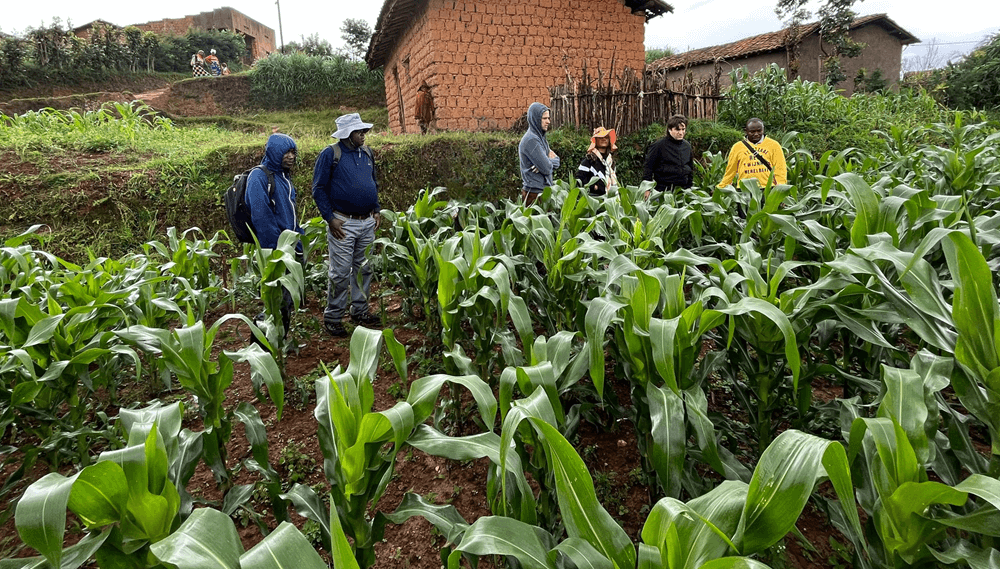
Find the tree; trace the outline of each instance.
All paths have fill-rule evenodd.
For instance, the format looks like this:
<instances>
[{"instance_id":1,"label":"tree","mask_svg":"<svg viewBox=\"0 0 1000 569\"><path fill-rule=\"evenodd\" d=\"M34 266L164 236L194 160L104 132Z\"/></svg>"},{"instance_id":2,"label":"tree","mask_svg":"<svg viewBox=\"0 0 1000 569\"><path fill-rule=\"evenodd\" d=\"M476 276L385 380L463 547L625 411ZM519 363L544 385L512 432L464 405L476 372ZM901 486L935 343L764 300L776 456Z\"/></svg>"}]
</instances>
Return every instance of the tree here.
<instances>
[{"instance_id":1,"label":"tree","mask_svg":"<svg viewBox=\"0 0 1000 569\"><path fill-rule=\"evenodd\" d=\"M373 33L370 27L366 21L362 19L349 19L344 20L341 29L341 37L344 41L347 47L343 51L348 57L355 60L362 60L367 51L369 43Z\"/></svg>"},{"instance_id":2,"label":"tree","mask_svg":"<svg viewBox=\"0 0 1000 569\"><path fill-rule=\"evenodd\" d=\"M671 47L667 46L649 49L645 51L645 63L648 64L659 59L675 55L676 53Z\"/></svg>"},{"instance_id":3,"label":"tree","mask_svg":"<svg viewBox=\"0 0 1000 569\"><path fill-rule=\"evenodd\" d=\"M949 64L945 71L945 91L948 105L953 108L968 109L1000 109L1000 32L989 38L964 59L956 64Z\"/></svg>"},{"instance_id":4,"label":"tree","mask_svg":"<svg viewBox=\"0 0 1000 569\"><path fill-rule=\"evenodd\" d=\"M824 67L827 74L826 83L833 87L847 78L842 69L840 57L857 57L866 45L855 41L848 36L851 24L857 15L851 8L857 0L824 0L818 11L821 39L833 47L832 53L825 53ZM797 28L802 22L811 17L811 12L805 8L809 0L779 0L775 11L779 18L788 19L790 32L790 43L797 44ZM792 55L795 62L792 68L798 70L797 53Z\"/></svg>"},{"instance_id":5,"label":"tree","mask_svg":"<svg viewBox=\"0 0 1000 569\"><path fill-rule=\"evenodd\" d=\"M300 36L301 42L300 50L304 53L313 56L334 56L334 51L330 43L324 39L320 39L318 33L314 33L307 37Z\"/></svg>"}]
</instances>

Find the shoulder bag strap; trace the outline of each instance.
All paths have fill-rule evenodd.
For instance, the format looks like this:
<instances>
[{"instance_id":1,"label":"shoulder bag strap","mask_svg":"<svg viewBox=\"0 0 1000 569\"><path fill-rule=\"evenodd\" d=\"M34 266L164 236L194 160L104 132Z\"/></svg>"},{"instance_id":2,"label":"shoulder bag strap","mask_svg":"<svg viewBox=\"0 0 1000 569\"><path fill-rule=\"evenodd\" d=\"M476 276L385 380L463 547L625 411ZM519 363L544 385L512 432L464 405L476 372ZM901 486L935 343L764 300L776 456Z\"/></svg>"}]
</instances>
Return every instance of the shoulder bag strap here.
<instances>
[{"instance_id":1,"label":"shoulder bag strap","mask_svg":"<svg viewBox=\"0 0 1000 569\"><path fill-rule=\"evenodd\" d=\"M759 161L770 171L774 170L773 169L769 162L760 155L756 150L746 139L742 139L741 141L746 147L753 156Z\"/></svg>"}]
</instances>

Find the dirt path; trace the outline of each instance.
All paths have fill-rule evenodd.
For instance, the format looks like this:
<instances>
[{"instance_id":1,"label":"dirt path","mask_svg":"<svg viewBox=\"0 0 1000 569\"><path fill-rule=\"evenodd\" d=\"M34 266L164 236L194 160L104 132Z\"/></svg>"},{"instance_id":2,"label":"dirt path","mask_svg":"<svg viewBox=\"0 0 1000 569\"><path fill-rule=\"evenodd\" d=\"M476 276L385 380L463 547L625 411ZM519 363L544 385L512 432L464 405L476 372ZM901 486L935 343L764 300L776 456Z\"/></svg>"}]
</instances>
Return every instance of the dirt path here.
<instances>
[{"instance_id":1,"label":"dirt path","mask_svg":"<svg viewBox=\"0 0 1000 569\"><path fill-rule=\"evenodd\" d=\"M140 100L152 107L157 108L162 108L165 104L168 98L168 94L171 88L169 84L168 86L141 93L135 95L135 99Z\"/></svg>"}]
</instances>

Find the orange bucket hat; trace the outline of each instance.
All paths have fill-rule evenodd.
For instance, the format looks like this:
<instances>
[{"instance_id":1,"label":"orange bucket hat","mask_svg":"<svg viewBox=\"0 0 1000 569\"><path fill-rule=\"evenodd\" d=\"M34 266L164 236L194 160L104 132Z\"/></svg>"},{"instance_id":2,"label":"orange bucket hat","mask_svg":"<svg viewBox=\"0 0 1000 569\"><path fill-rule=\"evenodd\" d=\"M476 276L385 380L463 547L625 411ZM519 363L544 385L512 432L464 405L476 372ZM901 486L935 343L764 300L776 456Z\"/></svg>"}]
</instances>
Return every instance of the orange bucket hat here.
<instances>
[{"instance_id":1,"label":"orange bucket hat","mask_svg":"<svg viewBox=\"0 0 1000 569\"><path fill-rule=\"evenodd\" d=\"M617 150L616 141L616 133L614 129L607 129L602 126L600 126L594 129L591 140L591 143L588 149L588 153L596 148L596 138L608 137L611 144L610 152L613 152Z\"/></svg>"}]
</instances>

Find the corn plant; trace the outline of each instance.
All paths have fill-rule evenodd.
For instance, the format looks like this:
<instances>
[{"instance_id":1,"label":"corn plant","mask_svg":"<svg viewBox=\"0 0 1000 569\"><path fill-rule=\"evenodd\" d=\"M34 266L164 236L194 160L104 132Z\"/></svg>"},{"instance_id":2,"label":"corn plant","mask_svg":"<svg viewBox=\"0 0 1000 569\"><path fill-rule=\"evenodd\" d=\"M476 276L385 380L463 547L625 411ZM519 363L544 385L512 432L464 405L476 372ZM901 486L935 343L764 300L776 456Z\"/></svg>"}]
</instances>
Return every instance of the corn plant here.
<instances>
[{"instance_id":1,"label":"corn plant","mask_svg":"<svg viewBox=\"0 0 1000 569\"><path fill-rule=\"evenodd\" d=\"M808 409L811 398L811 388L799 381L801 362L798 339L808 337L808 330L796 330L792 323L796 311L800 309L793 292L780 291L785 278L795 278L794 270L803 263L788 261L776 265L766 262L749 247L739 247L737 259L727 260L715 267L712 276L716 284L704 293L717 301L713 310L728 316L726 325L727 345L731 367L722 369L736 388L736 395L748 414L761 452L769 445L774 433L772 414L793 401L801 419ZM784 370L786 366L792 373L791 396L782 398Z\"/></svg>"},{"instance_id":2,"label":"corn plant","mask_svg":"<svg viewBox=\"0 0 1000 569\"><path fill-rule=\"evenodd\" d=\"M283 407L284 389L280 371L274 359L255 344L238 351L223 351L216 360L212 360L213 345L220 327L229 320L238 319L255 329L252 322L243 315L228 315L218 319L207 331L203 322L189 322L187 326L169 330L132 326L116 335L137 346L145 352L157 357L161 365L176 377L182 387L196 397L204 427L204 460L211 469L221 490L226 493L231 485L231 474L227 461L226 445L232 434L233 410L223 409L226 390L233 380L234 362L249 362L251 371L251 379L259 394L265 385L276 410L276 416L280 420Z\"/></svg>"},{"instance_id":3,"label":"corn plant","mask_svg":"<svg viewBox=\"0 0 1000 569\"><path fill-rule=\"evenodd\" d=\"M515 559L524 567L555 569L563 556L578 566L613 568L649 567L663 569L764 566L748 558L769 548L792 530L814 487L823 479L828 477L841 501L839 510L852 529L852 535L860 535L860 523L851 494L852 484L846 453L841 445L796 431L783 432L762 455L749 484L730 480L710 492L687 503L671 498L662 498L651 511L642 530L642 543L634 544L598 501L593 481L582 459L556 428L530 412L522 419L540 435L548 463L554 476L559 507L568 537L560 542L555 535L520 520L496 516L481 517L469 526L451 506L431 506L411 496L404 500L397 523L412 515L421 515L437 527L452 545L443 554L448 554L448 568L457 569L462 556L504 555Z\"/></svg>"},{"instance_id":4,"label":"corn plant","mask_svg":"<svg viewBox=\"0 0 1000 569\"><path fill-rule=\"evenodd\" d=\"M952 360L921 351L911 362L911 369L883 368L884 393L875 418L861 416L857 401L845 402L844 423L849 426L850 460L855 463L858 502L867 513L866 532L871 547L854 552L859 566L887 567L954 564L962 558L973 567L988 567L992 537L998 533L982 520L995 514L1000 502L1000 481L976 473L958 483L957 472L946 468L940 471L942 481L928 480L928 467L945 464L938 456L949 450L936 439L940 405L945 402L939 393L947 384L952 371ZM974 504L967 503L971 493L980 499ZM842 519L835 517L844 532Z\"/></svg>"},{"instance_id":5,"label":"corn plant","mask_svg":"<svg viewBox=\"0 0 1000 569\"><path fill-rule=\"evenodd\" d=\"M18 560L16 567L43 565L75 569L95 558L99 566L161 567L167 564L181 568L203 567L207 561L227 567L253 569L276 569L290 565L314 569L326 567L319 556L297 529L285 522L248 552L244 551L234 523L229 516L211 508L196 509L181 523L179 515L180 497L170 477L168 453L159 422L142 424L144 428L132 428L128 446L120 450L103 453L96 463L69 477L53 472L29 486L18 503L15 519L18 532L23 542L41 553L40 557ZM76 545L63 547L67 508L89 531Z\"/></svg>"},{"instance_id":6,"label":"corn plant","mask_svg":"<svg viewBox=\"0 0 1000 569\"><path fill-rule=\"evenodd\" d=\"M333 556L335 565L369 567L375 562L373 546L382 538L386 518L380 512L370 519L367 512L376 506L393 474L396 457L416 425L424 421L432 414L438 394L446 382L457 382L468 387L478 402L483 419L491 426L496 412L496 402L488 386L476 377L429 376L413 382L407 399L384 411L373 412L373 384L383 340L400 377L406 377L405 351L388 329L380 332L359 327L352 333L350 362L347 369L336 368L317 380L317 404L315 413L319 426L319 439L324 458L324 472L330 487L330 510L328 516L317 494L309 487L297 484L284 497L294 504L298 513L319 523L323 532L324 546ZM337 538L341 532L353 540L351 546ZM391 444L390 450L379 452L385 444Z\"/></svg>"},{"instance_id":7,"label":"corn plant","mask_svg":"<svg viewBox=\"0 0 1000 569\"><path fill-rule=\"evenodd\" d=\"M987 427L992 442L989 476L1000 477L1000 371L1000 345L997 334L1000 329L1000 310L990 268L985 259L967 235L958 232L949 234L948 239L942 242L955 285L952 306L952 316L957 334L955 342L954 355L963 373L953 375L955 391L963 405Z\"/></svg>"},{"instance_id":8,"label":"corn plant","mask_svg":"<svg viewBox=\"0 0 1000 569\"><path fill-rule=\"evenodd\" d=\"M261 300L264 306L265 321L255 323L264 331L267 341L264 345L279 363L279 369L284 373L284 354L290 340L283 317L284 305L284 294L290 294L292 301L292 312L297 311L303 298L304 290L303 268L296 256L296 245L299 240L299 234L286 229L279 237L277 247L273 250L249 245L245 245L245 252L252 262L250 264L256 278Z\"/></svg>"},{"instance_id":9,"label":"corn plant","mask_svg":"<svg viewBox=\"0 0 1000 569\"><path fill-rule=\"evenodd\" d=\"M122 309L112 304L90 304L64 310L52 295L41 307L22 297L0 300L0 380L6 405L0 420L0 429L14 423L19 429L36 434L51 450L46 453L52 466L57 467L65 456L75 456L85 465L89 459L89 438L101 432L85 428L85 420L94 403L91 395L99 388L114 390L120 365L118 359L128 357L138 366L138 358L134 351L118 342L112 330L119 327L125 318ZM70 447L65 443L65 433L77 433ZM65 413L61 409L63 405L69 406Z\"/></svg>"}]
</instances>

